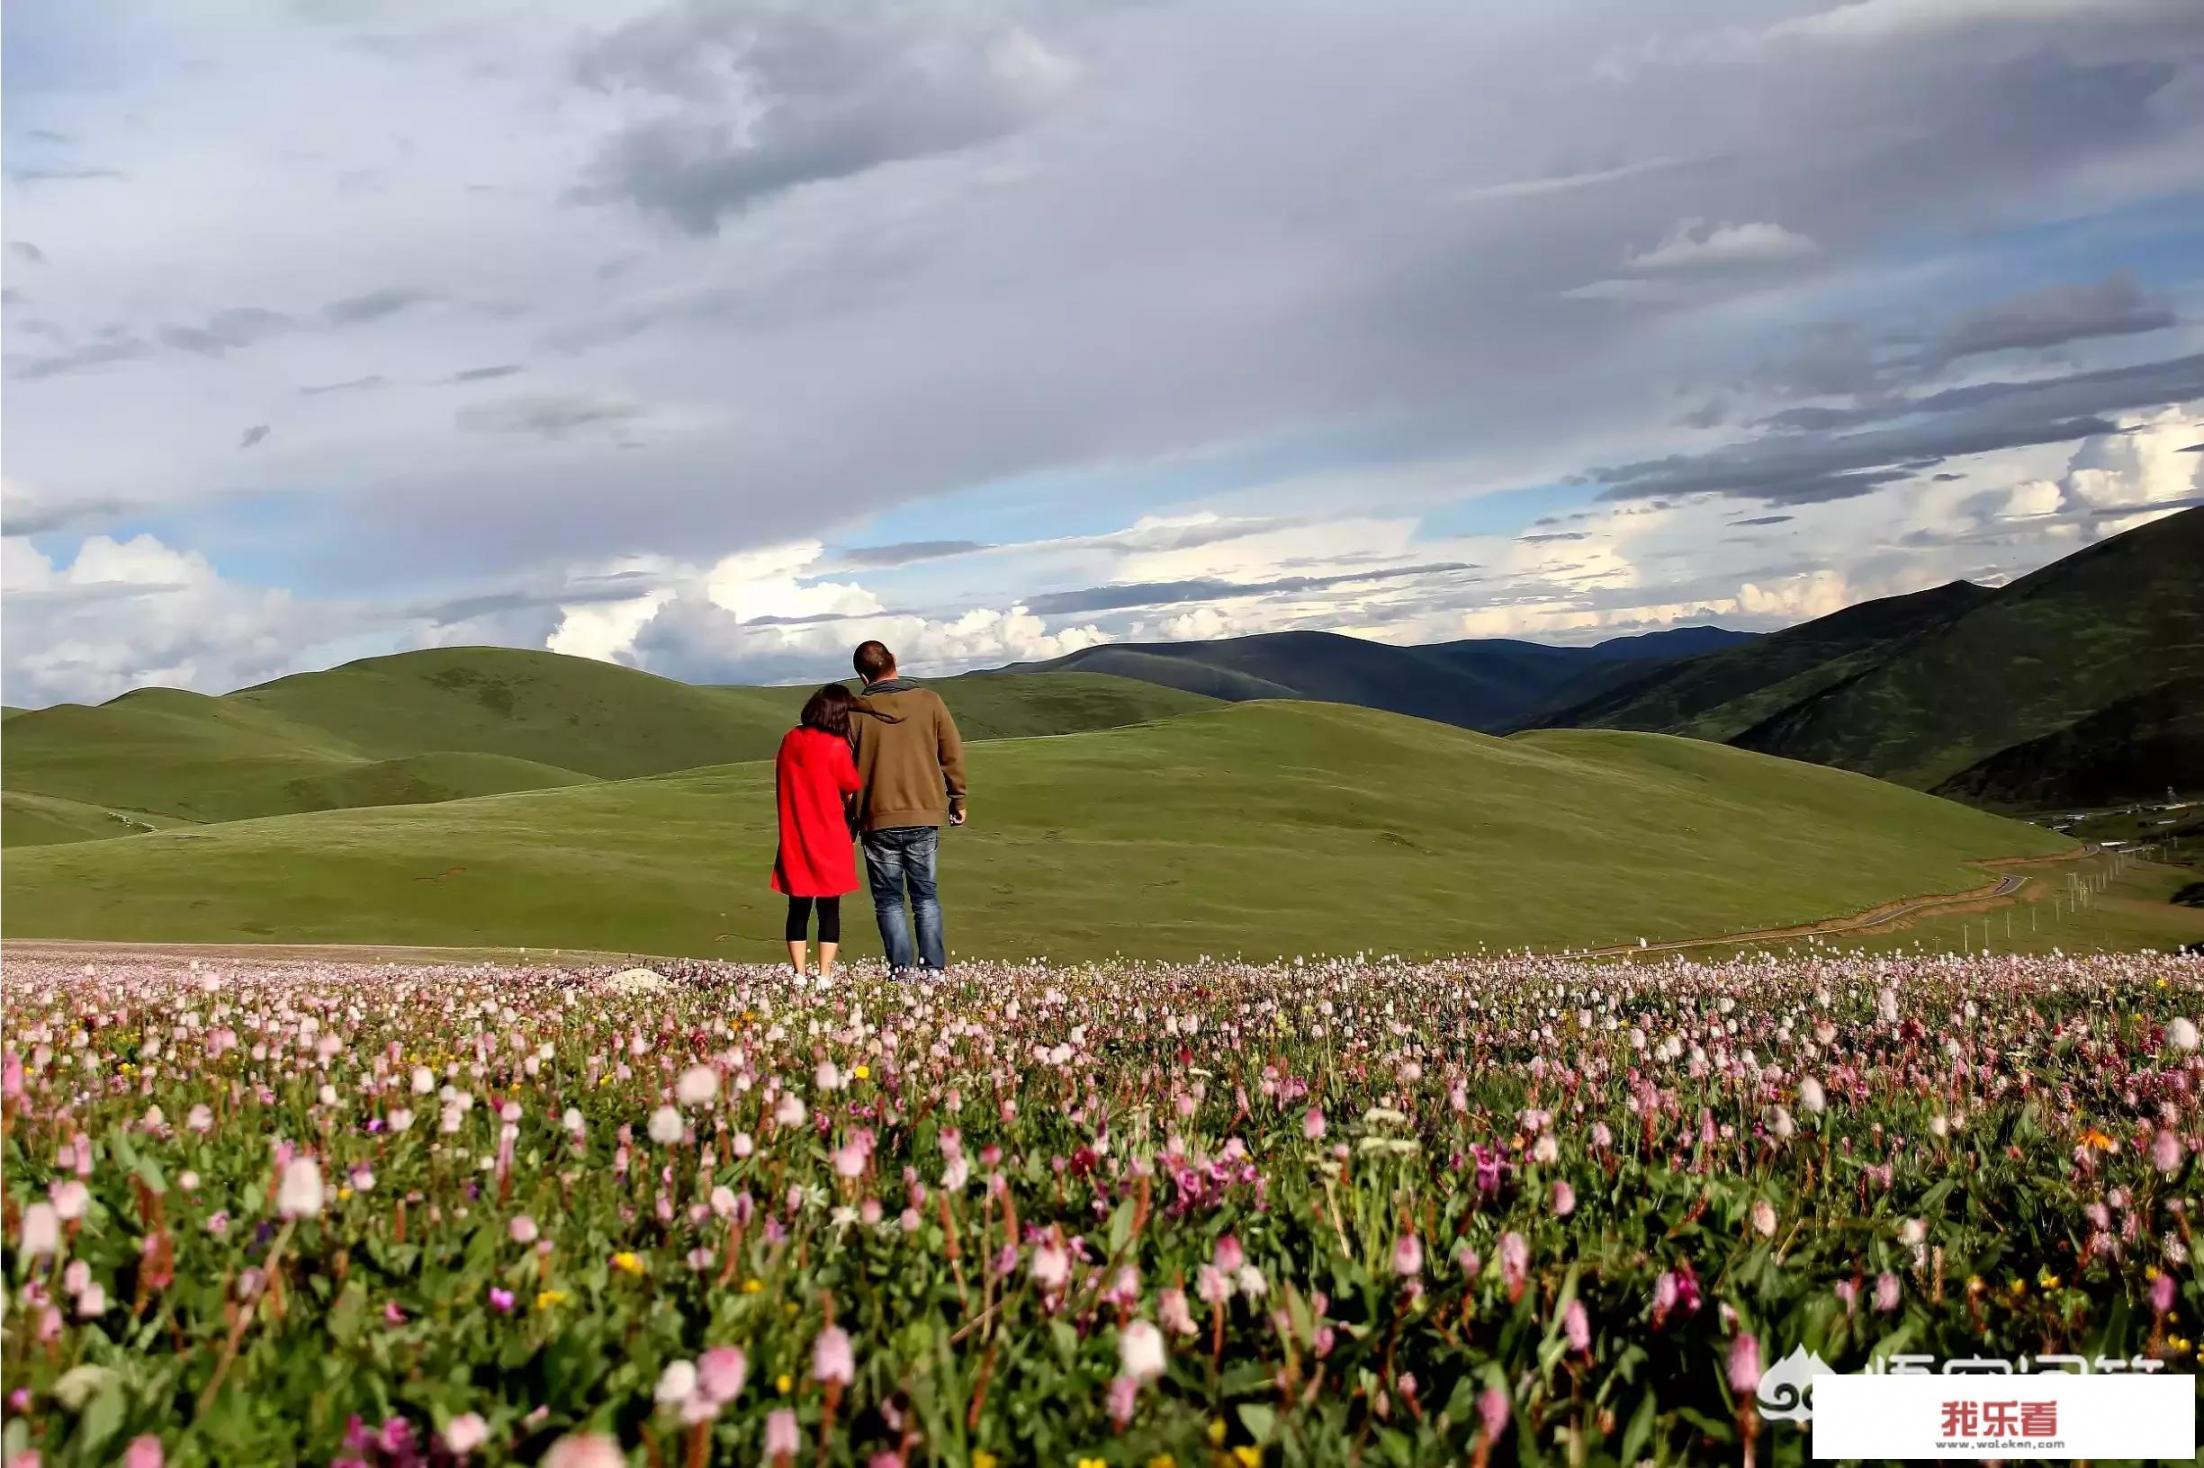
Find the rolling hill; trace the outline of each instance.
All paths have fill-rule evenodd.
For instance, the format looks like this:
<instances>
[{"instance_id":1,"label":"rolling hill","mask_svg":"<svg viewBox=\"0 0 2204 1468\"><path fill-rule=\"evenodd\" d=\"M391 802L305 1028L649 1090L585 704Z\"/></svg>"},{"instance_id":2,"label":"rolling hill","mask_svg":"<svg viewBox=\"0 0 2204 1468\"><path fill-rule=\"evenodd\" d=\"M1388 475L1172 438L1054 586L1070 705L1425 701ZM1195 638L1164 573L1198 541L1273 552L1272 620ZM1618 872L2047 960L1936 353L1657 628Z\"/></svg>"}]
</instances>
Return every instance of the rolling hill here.
<instances>
[{"instance_id":1,"label":"rolling hill","mask_svg":"<svg viewBox=\"0 0 2204 1468\"><path fill-rule=\"evenodd\" d=\"M621 778L768 757L794 718L809 688L704 688L593 660L500 648L452 648L373 658L216 697L168 689L140 689L100 706L62 705L10 717L0 749L0 776L8 791L195 822L216 822L339 807L417 803ZM1117 726L1202 707L1208 700L1121 679L972 676L944 684L970 738L981 739ZM25 815L8 830L111 834L114 822L38 823Z\"/></svg>"},{"instance_id":2,"label":"rolling hill","mask_svg":"<svg viewBox=\"0 0 2204 1468\"><path fill-rule=\"evenodd\" d=\"M1327 704L1264 702L1213 708L1141 727L983 744L972 750L974 825L945 835L944 883L953 949L1005 957L1466 951L1482 944L1579 945L1735 931L1860 909L1900 895L1967 889L1984 880L1969 858L2056 852L2066 843L2040 830L1867 778L1694 741L1603 731L1551 731L1500 739L1379 712ZM328 811L13 851L5 866L5 932L9 937L519 945L771 959L778 947L779 900L765 889L773 839L769 766L745 764L428 804ZM875 951L861 897L848 930L854 952Z\"/></svg>"},{"instance_id":3,"label":"rolling hill","mask_svg":"<svg viewBox=\"0 0 2204 1468\"><path fill-rule=\"evenodd\" d=\"M2192 508L2102 541L1998 589L1953 585L1858 606L1740 647L1662 667L1539 720L1548 725L1656 730L1730 742L1741 747L1836 766L1993 804L2045 806L2159 796L2168 784L2204 785L2204 748L2192 698L2204 661L2204 510ZM2114 739L2130 742L2126 752L2106 747Z\"/></svg>"},{"instance_id":4,"label":"rolling hill","mask_svg":"<svg viewBox=\"0 0 2204 1468\"><path fill-rule=\"evenodd\" d=\"M1561 647L1499 638L1402 647L1328 632L1295 631L1202 642L1101 644L1046 662L1016 665L1003 671L1017 673L1103 673L1234 702L1261 699L1296 699L1353 704L1490 732L1525 722L1534 711L1557 701L1578 699L1651 665L1756 640L1751 635L1714 627L1687 627L1613 640L1590 647Z\"/></svg>"}]
</instances>

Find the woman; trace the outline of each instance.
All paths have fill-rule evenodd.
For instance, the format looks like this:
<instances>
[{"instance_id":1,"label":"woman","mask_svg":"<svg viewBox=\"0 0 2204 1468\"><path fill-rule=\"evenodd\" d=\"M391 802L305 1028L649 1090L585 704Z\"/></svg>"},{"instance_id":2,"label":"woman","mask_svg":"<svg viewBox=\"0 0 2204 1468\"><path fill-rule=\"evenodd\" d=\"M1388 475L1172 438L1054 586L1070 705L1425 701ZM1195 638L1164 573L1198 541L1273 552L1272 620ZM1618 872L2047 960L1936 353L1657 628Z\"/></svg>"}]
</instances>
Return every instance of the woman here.
<instances>
[{"instance_id":1,"label":"woman","mask_svg":"<svg viewBox=\"0 0 2204 1468\"><path fill-rule=\"evenodd\" d=\"M785 935L793 968L799 976L805 974L809 920L814 904L818 912L819 978L830 979L839 945L841 896L858 888L849 810L862 784L851 753L850 718L861 707L846 687L830 683L813 694L802 709L799 726L785 735L775 763L779 841L771 886L789 898Z\"/></svg>"}]
</instances>

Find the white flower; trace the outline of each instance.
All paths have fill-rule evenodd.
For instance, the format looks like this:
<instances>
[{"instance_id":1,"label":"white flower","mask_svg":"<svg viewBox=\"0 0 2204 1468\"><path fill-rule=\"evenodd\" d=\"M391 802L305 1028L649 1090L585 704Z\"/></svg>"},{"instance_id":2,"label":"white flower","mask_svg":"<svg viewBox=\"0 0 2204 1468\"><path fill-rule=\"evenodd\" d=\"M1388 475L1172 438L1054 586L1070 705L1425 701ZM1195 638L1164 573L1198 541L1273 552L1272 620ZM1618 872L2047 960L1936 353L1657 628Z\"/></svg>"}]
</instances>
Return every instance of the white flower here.
<instances>
[{"instance_id":1,"label":"white flower","mask_svg":"<svg viewBox=\"0 0 2204 1468\"><path fill-rule=\"evenodd\" d=\"M428 1095L436 1089L436 1080L433 1072L427 1066L416 1066L412 1073L411 1088L415 1095Z\"/></svg>"},{"instance_id":2,"label":"white flower","mask_svg":"<svg viewBox=\"0 0 2204 1468\"><path fill-rule=\"evenodd\" d=\"M1809 1114L1819 1114L1824 1111L1826 1102L1823 1088L1820 1082L1811 1076L1801 1081L1798 1094L1799 1109Z\"/></svg>"},{"instance_id":3,"label":"white flower","mask_svg":"<svg viewBox=\"0 0 2204 1468\"><path fill-rule=\"evenodd\" d=\"M814 1076L815 1087L822 1091L834 1091L842 1086L842 1077L833 1060L822 1060L817 1065Z\"/></svg>"},{"instance_id":4,"label":"white flower","mask_svg":"<svg viewBox=\"0 0 2204 1468\"><path fill-rule=\"evenodd\" d=\"M1751 1221L1753 1229L1763 1237L1773 1237L1777 1228L1777 1216L1773 1207L1766 1199L1755 1201L1751 1209Z\"/></svg>"},{"instance_id":5,"label":"white flower","mask_svg":"<svg viewBox=\"0 0 2204 1468\"><path fill-rule=\"evenodd\" d=\"M705 1065L696 1065L685 1070L678 1079L676 1086L676 1098L682 1106L692 1108L703 1106L711 1102L718 1092L719 1078L715 1069Z\"/></svg>"},{"instance_id":6,"label":"white flower","mask_svg":"<svg viewBox=\"0 0 2204 1468\"><path fill-rule=\"evenodd\" d=\"M399 1108L390 1112L385 1120L389 1130L394 1133L402 1133L409 1130L414 1120L414 1114L410 1109Z\"/></svg>"},{"instance_id":7,"label":"white flower","mask_svg":"<svg viewBox=\"0 0 2204 1468\"><path fill-rule=\"evenodd\" d=\"M660 1145L672 1145L682 1138L684 1127L679 1112L669 1106L662 1106L651 1114L648 1124L648 1135L651 1141Z\"/></svg>"},{"instance_id":8,"label":"white flower","mask_svg":"<svg viewBox=\"0 0 2204 1468\"><path fill-rule=\"evenodd\" d=\"M695 1365L688 1360L676 1360L665 1367L654 1391L655 1400L662 1406L677 1406L687 1401L696 1392L698 1377Z\"/></svg>"},{"instance_id":9,"label":"white flower","mask_svg":"<svg viewBox=\"0 0 2204 1468\"><path fill-rule=\"evenodd\" d=\"M1166 1351L1163 1336L1155 1325L1145 1320L1136 1319L1125 1326L1120 1336L1120 1351L1123 1374L1137 1381L1146 1382L1162 1377L1166 1369Z\"/></svg>"},{"instance_id":10,"label":"white flower","mask_svg":"<svg viewBox=\"0 0 2204 1468\"><path fill-rule=\"evenodd\" d=\"M280 1185L277 1200L279 1214L288 1219L294 1219L319 1216L324 1203L324 1187L321 1171L317 1162L311 1157L297 1157L286 1166Z\"/></svg>"},{"instance_id":11,"label":"white flower","mask_svg":"<svg viewBox=\"0 0 2204 1468\"><path fill-rule=\"evenodd\" d=\"M2167 1041L2174 1049L2186 1052L2197 1051L2199 1043L2199 1032L2197 1026L2185 1017L2177 1017L2168 1024L2166 1034Z\"/></svg>"}]
</instances>

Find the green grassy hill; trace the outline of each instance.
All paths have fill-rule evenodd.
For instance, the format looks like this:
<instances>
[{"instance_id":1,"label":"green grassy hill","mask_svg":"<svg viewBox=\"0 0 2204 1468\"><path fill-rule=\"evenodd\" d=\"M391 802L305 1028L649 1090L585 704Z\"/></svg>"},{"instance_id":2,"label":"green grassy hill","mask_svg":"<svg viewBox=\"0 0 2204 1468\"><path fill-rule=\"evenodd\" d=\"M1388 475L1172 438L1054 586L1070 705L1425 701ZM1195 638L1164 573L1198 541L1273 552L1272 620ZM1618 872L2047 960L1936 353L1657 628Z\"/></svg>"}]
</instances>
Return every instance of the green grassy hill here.
<instances>
[{"instance_id":1,"label":"green grassy hill","mask_svg":"<svg viewBox=\"0 0 2204 1468\"><path fill-rule=\"evenodd\" d=\"M1858 776L1687 740L1594 731L1552 731L1506 739L1334 704L1248 703L1128 729L983 744L972 752L974 825L944 835L944 886L955 950L1014 957L1459 951L1483 944L1583 945L1744 930L1863 908L1900 895L1966 889L1984 881L1968 858L2053 852L2066 843L2037 829ZM517 945L772 958L778 945L780 901L765 886L774 843L769 768L752 764L433 804L333 811L12 852L5 868L5 932L12 937ZM847 927L854 952L875 951L862 896Z\"/></svg>"},{"instance_id":2,"label":"green grassy hill","mask_svg":"<svg viewBox=\"0 0 2204 1468\"><path fill-rule=\"evenodd\" d=\"M100 839L180 824L172 818L15 791L0 792L0 844L12 847Z\"/></svg>"},{"instance_id":3,"label":"green grassy hill","mask_svg":"<svg viewBox=\"0 0 2204 1468\"><path fill-rule=\"evenodd\" d=\"M2190 800L2204 794L2204 677L2173 681L2114 704L2049 735L2010 746L1941 782L1934 793L1979 804L2017 810L2045 810L2056 805L2101 806L2132 800L2160 801L2170 786Z\"/></svg>"},{"instance_id":4,"label":"green grassy hill","mask_svg":"<svg viewBox=\"0 0 2204 1468\"><path fill-rule=\"evenodd\" d=\"M1855 606L1754 643L1662 667L1539 720L1550 725L1660 730L1836 766L1987 802L2087 803L2108 777L2143 794L2196 775L2193 721L2144 718L2165 726L2130 758L2107 756L2100 743L2110 730L2140 739L2147 731L2123 705L2204 674L2204 509L2189 509L2096 544L1994 591L1961 583Z\"/></svg>"},{"instance_id":5,"label":"green grassy hill","mask_svg":"<svg viewBox=\"0 0 2204 1468\"><path fill-rule=\"evenodd\" d=\"M138 690L99 707L64 705L11 717L0 753L0 777L9 791L154 813L192 822L216 822L339 807L414 803L660 773L771 756L810 689L697 687L620 666L548 653L494 648L455 648L399 654L291 677L219 698L167 689ZM1119 726L1206 706L1207 699L1119 679L975 675L940 684L970 738L981 739ZM114 834L96 822L53 827L18 821L12 829Z\"/></svg>"},{"instance_id":6,"label":"green grassy hill","mask_svg":"<svg viewBox=\"0 0 2204 1468\"><path fill-rule=\"evenodd\" d=\"M1096 645L1045 663L1021 665L1009 671L1106 673L1231 701L1298 699L1343 703L1400 713L1485 731L1497 731L1528 720L1535 709L1588 696L1619 679L1637 676L1644 667L1756 640L1750 635L1713 627L1686 627L1583 646L1562 647L1505 639L1476 639L1402 647L1328 632L1294 631L1199 642Z\"/></svg>"}]
</instances>

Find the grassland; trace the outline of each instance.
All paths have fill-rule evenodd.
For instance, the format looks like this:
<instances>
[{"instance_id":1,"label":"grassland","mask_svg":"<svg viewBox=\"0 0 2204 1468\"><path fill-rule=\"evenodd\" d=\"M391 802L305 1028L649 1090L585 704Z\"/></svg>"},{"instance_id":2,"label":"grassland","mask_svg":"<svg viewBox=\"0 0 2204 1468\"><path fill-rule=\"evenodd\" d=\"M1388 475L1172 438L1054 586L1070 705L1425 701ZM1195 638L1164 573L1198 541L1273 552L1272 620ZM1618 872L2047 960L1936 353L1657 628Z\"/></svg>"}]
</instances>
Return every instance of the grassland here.
<instances>
[{"instance_id":1,"label":"grassland","mask_svg":"<svg viewBox=\"0 0 2204 1468\"><path fill-rule=\"evenodd\" d=\"M0 792L0 845L23 846L101 839L180 824L176 819L58 798L13 791Z\"/></svg>"},{"instance_id":2,"label":"grassland","mask_svg":"<svg viewBox=\"0 0 2204 1468\"><path fill-rule=\"evenodd\" d=\"M1342 706L1256 702L1133 728L984 744L973 750L974 825L945 835L944 880L953 949L1003 958L1467 951L1482 945L1554 948L1747 930L1865 908L1900 895L1967 890L1984 880L1971 858L2055 853L2067 844L2050 833L1858 776L1683 739L1601 731L1550 731L1501 740L1427 722ZM765 888L773 838L768 768L739 765L422 805L301 814L11 853L5 872L6 935L154 941L272 941L534 946L765 958L778 946L778 901ZM859 954L874 943L860 900L849 933Z\"/></svg>"},{"instance_id":3,"label":"grassland","mask_svg":"<svg viewBox=\"0 0 2204 1468\"><path fill-rule=\"evenodd\" d=\"M8 791L195 822L219 822L341 807L420 803L645 775L768 758L810 689L699 687L592 660L510 649L458 647L374 658L217 697L166 689L143 689L96 707L69 705L17 714L6 722L4 781ZM1127 725L1209 705L1202 697L1106 676L973 675L944 683L969 738L988 739ZM117 834L115 823L34 821L27 813L7 827L46 842Z\"/></svg>"}]
</instances>

